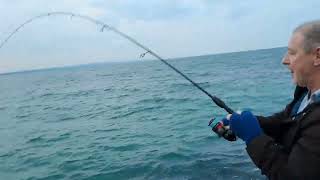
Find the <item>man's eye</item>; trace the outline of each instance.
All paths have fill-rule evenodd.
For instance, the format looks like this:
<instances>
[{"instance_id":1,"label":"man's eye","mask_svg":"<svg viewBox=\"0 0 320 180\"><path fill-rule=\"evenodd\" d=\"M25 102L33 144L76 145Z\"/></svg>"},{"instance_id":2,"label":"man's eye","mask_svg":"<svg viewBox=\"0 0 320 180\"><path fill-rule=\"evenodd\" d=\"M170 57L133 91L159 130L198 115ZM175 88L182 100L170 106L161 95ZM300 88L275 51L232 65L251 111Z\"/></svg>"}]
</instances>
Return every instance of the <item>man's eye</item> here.
<instances>
[{"instance_id":1,"label":"man's eye","mask_svg":"<svg viewBox=\"0 0 320 180\"><path fill-rule=\"evenodd\" d=\"M295 55L297 53L290 51L292 52L288 52L289 55Z\"/></svg>"}]
</instances>

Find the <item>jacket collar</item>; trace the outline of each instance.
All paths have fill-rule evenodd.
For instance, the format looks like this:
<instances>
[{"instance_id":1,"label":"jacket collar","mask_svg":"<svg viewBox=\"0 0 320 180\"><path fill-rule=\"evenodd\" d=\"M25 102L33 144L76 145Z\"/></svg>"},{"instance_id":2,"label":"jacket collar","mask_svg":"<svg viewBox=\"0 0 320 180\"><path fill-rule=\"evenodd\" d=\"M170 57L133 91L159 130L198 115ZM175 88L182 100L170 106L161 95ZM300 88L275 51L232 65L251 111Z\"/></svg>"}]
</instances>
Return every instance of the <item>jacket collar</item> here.
<instances>
[{"instance_id":1,"label":"jacket collar","mask_svg":"<svg viewBox=\"0 0 320 180\"><path fill-rule=\"evenodd\" d=\"M294 101L298 100L301 96L308 92L308 89L305 87L296 86L296 88L294 94Z\"/></svg>"}]
</instances>

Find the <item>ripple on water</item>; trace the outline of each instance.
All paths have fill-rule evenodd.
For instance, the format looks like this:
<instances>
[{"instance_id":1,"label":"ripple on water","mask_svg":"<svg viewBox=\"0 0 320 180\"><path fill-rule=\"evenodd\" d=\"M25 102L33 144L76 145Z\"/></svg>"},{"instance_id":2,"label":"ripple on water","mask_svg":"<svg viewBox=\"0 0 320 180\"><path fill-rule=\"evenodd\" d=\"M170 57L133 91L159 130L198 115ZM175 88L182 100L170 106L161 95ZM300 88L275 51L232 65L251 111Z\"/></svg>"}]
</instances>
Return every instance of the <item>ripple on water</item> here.
<instances>
[{"instance_id":1,"label":"ripple on water","mask_svg":"<svg viewBox=\"0 0 320 180\"><path fill-rule=\"evenodd\" d=\"M44 135L40 135L40 136L29 139L29 140L25 143L30 144L36 143L39 144L43 143L43 145L47 145L45 144L53 142L58 142L69 138L71 137L71 133L64 133L60 135L59 135L56 137L47 137Z\"/></svg>"},{"instance_id":2,"label":"ripple on water","mask_svg":"<svg viewBox=\"0 0 320 180\"><path fill-rule=\"evenodd\" d=\"M135 144L131 144L116 146L112 147L112 151L117 151L121 152L128 151L137 150L143 147L141 144L137 144L133 143Z\"/></svg>"}]
</instances>

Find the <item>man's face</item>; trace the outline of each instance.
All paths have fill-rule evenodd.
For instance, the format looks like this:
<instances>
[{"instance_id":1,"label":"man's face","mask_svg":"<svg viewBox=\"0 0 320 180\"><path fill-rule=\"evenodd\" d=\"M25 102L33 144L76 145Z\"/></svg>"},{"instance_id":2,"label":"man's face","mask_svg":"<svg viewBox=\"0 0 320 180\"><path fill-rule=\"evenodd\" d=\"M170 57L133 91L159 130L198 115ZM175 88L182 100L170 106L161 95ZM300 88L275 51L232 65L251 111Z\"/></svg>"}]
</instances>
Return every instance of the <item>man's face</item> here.
<instances>
[{"instance_id":1,"label":"man's face","mask_svg":"<svg viewBox=\"0 0 320 180\"><path fill-rule=\"evenodd\" d=\"M299 32L295 32L291 37L288 44L288 51L284 58L283 59L282 64L287 65L292 74L293 82L298 85L302 87L306 87L311 74L312 74L313 68L313 57L314 57L313 53L306 53L303 48L304 36Z\"/></svg>"}]
</instances>

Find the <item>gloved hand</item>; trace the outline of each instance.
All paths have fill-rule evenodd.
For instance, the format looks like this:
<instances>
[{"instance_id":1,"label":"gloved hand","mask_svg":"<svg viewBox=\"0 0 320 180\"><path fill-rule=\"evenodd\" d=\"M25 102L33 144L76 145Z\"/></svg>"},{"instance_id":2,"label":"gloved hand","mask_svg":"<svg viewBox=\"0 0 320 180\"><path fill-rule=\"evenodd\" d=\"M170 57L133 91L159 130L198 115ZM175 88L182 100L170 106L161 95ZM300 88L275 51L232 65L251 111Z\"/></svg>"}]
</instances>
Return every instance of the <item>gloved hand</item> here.
<instances>
[{"instance_id":1,"label":"gloved hand","mask_svg":"<svg viewBox=\"0 0 320 180\"><path fill-rule=\"evenodd\" d=\"M262 130L258 121L256 117L249 111L243 111L241 114L235 113L232 114L230 118L230 129L240 138L245 141L247 145L251 142L251 140L258 136L262 134ZM222 121L226 121L225 119Z\"/></svg>"}]
</instances>

